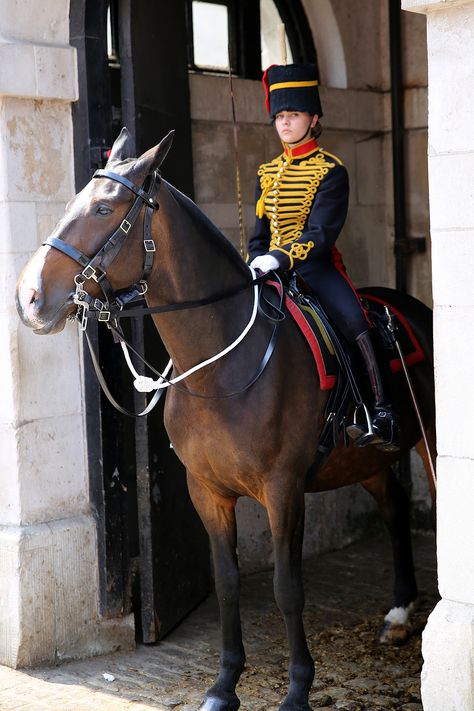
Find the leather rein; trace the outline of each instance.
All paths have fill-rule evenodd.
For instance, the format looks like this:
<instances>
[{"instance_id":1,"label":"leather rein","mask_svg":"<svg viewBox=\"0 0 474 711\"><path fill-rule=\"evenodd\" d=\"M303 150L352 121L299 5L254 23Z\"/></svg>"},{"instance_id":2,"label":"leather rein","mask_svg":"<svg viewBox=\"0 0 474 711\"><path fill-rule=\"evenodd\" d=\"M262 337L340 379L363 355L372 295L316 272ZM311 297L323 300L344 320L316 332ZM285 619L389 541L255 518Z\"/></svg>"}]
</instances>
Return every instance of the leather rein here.
<instances>
[{"instance_id":1,"label":"leather rein","mask_svg":"<svg viewBox=\"0 0 474 711\"><path fill-rule=\"evenodd\" d=\"M154 211L159 209L157 195L162 182L158 170L147 176L142 187L137 186L124 177L110 170L100 169L93 174L92 178L108 178L121 184L134 193L136 197L122 222L93 257L89 257L59 237L49 236L42 244L55 248L75 261L84 269L74 277L76 288L73 299L78 308L74 318L80 322L80 327L86 338L95 372L103 391L113 406L123 414L133 417L146 416L159 400L164 390L158 389L146 408L140 413L131 412L120 405L113 397L101 372L99 361L87 332L88 320L106 323L116 341L126 344L141 361L164 382L191 396L207 399L227 398L244 392L254 384L263 372L275 348L279 324L285 317L282 310L283 300L277 306L266 302L278 316L272 317L261 307L259 294L258 312L273 324L272 334L265 353L253 377L243 388L230 393L215 395L207 395L196 393L169 380L152 366L126 341L119 323L120 319L195 308L218 302L258 284L260 288L270 276L279 279L275 273L261 274L240 285L202 299L193 300L153 307L138 306L124 310L127 305L143 297L148 289L147 281L152 271L156 246L151 233L151 222ZM119 254L142 209L144 207L143 231L144 263L140 279L129 287L116 293L107 278L107 269ZM100 286L104 299L94 298L84 288L84 284L91 279Z\"/></svg>"}]
</instances>

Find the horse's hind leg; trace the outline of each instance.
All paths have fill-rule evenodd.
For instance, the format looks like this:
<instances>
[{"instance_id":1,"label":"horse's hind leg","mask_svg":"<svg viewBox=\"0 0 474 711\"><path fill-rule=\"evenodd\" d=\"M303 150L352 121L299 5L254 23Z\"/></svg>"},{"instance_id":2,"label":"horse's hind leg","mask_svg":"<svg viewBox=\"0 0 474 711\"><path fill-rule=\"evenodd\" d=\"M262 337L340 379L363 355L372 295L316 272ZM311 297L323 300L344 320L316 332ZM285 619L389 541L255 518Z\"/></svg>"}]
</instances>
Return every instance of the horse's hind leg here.
<instances>
[{"instance_id":1,"label":"horse's hind leg","mask_svg":"<svg viewBox=\"0 0 474 711\"><path fill-rule=\"evenodd\" d=\"M289 675L290 683L287 697L278 711L311 711L307 700L314 676L314 663L307 646L302 617L304 602L301 559L304 522L304 494L301 481L301 487L282 485L281 481L267 487L265 491L265 504L268 512L274 547L274 588L275 600L285 619L289 648Z\"/></svg>"},{"instance_id":2,"label":"horse's hind leg","mask_svg":"<svg viewBox=\"0 0 474 711\"><path fill-rule=\"evenodd\" d=\"M235 501L217 496L188 474L188 487L194 505L206 529L210 539L214 566L215 585L220 609L221 639L220 672L216 681L208 691L199 711L235 711L240 707L240 702L235 692L236 685L244 668L245 656L242 640L239 605L239 574L236 550L236 534Z\"/></svg>"},{"instance_id":3,"label":"horse's hind leg","mask_svg":"<svg viewBox=\"0 0 474 711\"><path fill-rule=\"evenodd\" d=\"M427 451L424 440L422 439L415 445L416 449L422 460L427 477L432 504L432 521L433 529L436 530L436 473L432 471L432 466L435 467L436 457L436 438L433 424L426 429L426 437L429 450L429 454Z\"/></svg>"},{"instance_id":4,"label":"horse's hind leg","mask_svg":"<svg viewBox=\"0 0 474 711\"><path fill-rule=\"evenodd\" d=\"M394 598L392 607L385 617L379 641L395 644L403 644L411 634L410 615L414 608L418 592L415 575L411 540L410 521L410 504L408 496L389 466L386 470L365 481L361 482L364 488L374 497L378 504L385 523L389 531L391 539L394 565Z\"/></svg>"}]
</instances>

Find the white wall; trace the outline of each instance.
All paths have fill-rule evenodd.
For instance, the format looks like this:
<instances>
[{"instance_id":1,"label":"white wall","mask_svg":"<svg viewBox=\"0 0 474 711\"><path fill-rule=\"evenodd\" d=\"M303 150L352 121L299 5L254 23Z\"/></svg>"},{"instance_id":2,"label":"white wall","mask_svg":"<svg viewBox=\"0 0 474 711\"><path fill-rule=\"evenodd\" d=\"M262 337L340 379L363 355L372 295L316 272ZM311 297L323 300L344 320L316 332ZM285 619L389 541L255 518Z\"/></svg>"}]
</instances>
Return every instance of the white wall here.
<instances>
[{"instance_id":1,"label":"white wall","mask_svg":"<svg viewBox=\"0 0 474 711\"><path fill-rule=\"evenodd\" d=\"M422 696L425 711L471 711L474 707L474 559L473 553L474 533L474 452L470 406L474 397L474 381L472 377L472 348L474 344L474 291L472 273L474 254L474 101L471 88L474 82L474 2L467 0L426 1L404 0L402 7L427 13L428 46L429 158L430 211L433 261L433 293L435 313L435 353L438 453L438 554L439 588L442 599L429 619L423 638Z\"/></svg>"}]
</instances>

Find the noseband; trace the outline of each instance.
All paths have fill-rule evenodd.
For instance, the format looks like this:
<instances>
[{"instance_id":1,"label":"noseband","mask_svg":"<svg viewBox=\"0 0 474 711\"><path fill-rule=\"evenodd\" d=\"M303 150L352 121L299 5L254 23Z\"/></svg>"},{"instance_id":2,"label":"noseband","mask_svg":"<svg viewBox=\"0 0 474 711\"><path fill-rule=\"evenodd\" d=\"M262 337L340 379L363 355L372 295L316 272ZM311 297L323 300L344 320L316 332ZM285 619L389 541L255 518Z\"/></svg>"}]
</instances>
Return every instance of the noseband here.
<instances>
[{"instance_id":1,"label":"noseband","mask_svg":"<svg viewBox=\"0 0 474 711\"><path fill-rule=\"evenodd\" d=\"M83 270L74 277L76 288L73 301L78 307L76 318L80 319L82 330L86 329L88 319L92 318L103 322L109 322L112 310L121 310L123 306L144 295L147 290L147 282L152 270L156 247L151 235L151 219L154 211L160 209L156 199L161 183L161 178L156 170L146 178L141 188L122 176L109 170L101 169L94 173L93 178L108 178L121 184L135 194L135 199L129 211L118 227L93 257L88 257L59 237L50 236L42 243L56 249L80 264ZM145 211L143 223L144 267L140 279L132 285L116 294L107 278L107 269L120 252L143 207ZM84 283L90 279L94 280L100 287L104 296L104 300L92 297L83 287Z\"/></svg>"}]
</instances>

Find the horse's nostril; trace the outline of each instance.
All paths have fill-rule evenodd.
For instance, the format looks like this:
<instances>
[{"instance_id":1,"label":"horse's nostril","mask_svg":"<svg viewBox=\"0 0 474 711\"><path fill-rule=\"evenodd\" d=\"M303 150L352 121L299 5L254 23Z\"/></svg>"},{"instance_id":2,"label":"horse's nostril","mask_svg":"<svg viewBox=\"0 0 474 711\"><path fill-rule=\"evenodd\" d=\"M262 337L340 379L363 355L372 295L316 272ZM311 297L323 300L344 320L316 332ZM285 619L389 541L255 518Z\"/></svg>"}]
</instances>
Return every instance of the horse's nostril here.
<instances>
[{"instance_id":1,"label":"horse's nostril","mask_svg":"<svg viewBox=\"0 0 474 711\"><path fill-rule=\"evenodd\" d=\"M22 303L24 310L31 315L37 311L41 306L42 301L42 297L41 292L34 288L28 287L23 289L20 293L20 303Z\"/></svg>"}]
</instances>

